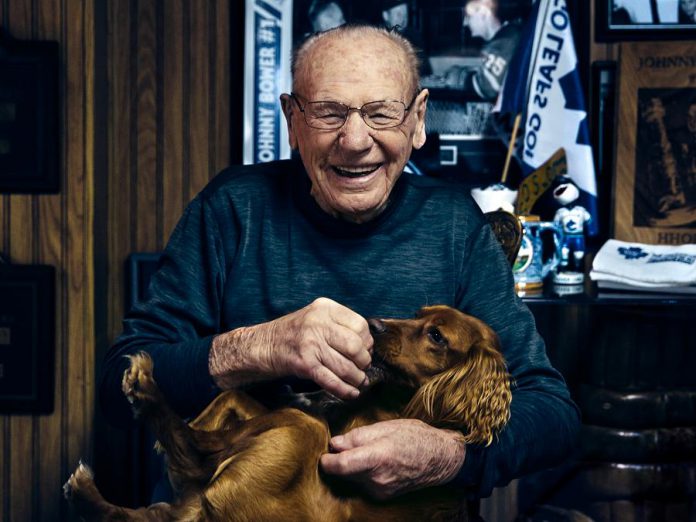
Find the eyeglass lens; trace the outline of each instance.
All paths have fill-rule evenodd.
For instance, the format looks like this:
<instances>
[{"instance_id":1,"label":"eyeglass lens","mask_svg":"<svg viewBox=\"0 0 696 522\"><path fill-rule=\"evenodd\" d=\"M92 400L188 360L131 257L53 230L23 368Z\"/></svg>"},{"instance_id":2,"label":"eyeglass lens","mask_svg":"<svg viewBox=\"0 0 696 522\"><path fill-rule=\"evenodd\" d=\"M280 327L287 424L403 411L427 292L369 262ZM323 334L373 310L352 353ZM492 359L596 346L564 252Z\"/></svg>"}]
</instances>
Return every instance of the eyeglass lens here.
<instances>
[{"instance_id":1,"label":"eyeglass lens","mask_svg":"<svg viewBox=\"0 0 696 522\"><path fill-rule=\"evenodd\" d=\"M368 103L359 108L350 108L338 102L323 102L308 102L305 107L305 114L307 122L311 127L326 129L336 129L341 127L345 122L351 110L358 110L367 125L375 129L394 127L402 123L405 113L405 107L403 103L396 101L377 101Z\"/></svg>"}]
</instances>

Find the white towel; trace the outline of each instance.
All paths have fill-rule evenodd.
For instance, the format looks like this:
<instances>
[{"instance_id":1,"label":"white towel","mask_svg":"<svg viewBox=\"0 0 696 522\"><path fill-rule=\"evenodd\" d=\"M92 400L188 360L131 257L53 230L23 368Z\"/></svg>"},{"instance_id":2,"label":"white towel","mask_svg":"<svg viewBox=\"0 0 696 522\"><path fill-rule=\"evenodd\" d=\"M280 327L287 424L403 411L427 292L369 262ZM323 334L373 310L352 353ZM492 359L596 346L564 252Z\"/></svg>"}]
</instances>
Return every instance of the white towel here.
<instances>
[{"instance_id":1,"label":"white towel","mask_svg":"<svg viewBox=\"0 0 696 522\"><path fill-rule=\"evenodd\" d=\"M696 244L689 244L677 246L653 245L637 243L630 243L612 239L606 242L600 249L594 259L590 276L595 281L610 281L640 287L674 287L687 286L696 284Z\"/></svg>"},{"instance_id":2,"label":"white towel","mask_svg":"<svg viewBox=\"0 0 696 522\"><path fill-rule=\"evenodd\" d=\"M600 291L605 289L612 290L621 290L647 292L656 292L662 294L696 294L696 285L666 286L662 285L652 286L648 286L644 283L640 285L636 285L635 283L627 283L605 279L597 280L597 285Z\"/></svg>"}]
</instances>

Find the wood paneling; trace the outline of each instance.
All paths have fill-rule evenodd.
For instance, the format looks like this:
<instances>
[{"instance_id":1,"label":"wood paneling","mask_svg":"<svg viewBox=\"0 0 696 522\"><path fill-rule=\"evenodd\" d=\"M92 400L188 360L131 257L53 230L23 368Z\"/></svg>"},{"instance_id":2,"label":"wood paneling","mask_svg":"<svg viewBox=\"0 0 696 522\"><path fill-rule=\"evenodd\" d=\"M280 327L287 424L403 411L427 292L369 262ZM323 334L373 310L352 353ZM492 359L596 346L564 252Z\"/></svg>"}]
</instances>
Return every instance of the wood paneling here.
<instances>
[{"instance_id":1,"label":"wood paneling","mask_svg":"<svg viewBox=\"0 0 696 522\"><path fill-rule=\"evenodd\" d=\"M60 133L61 191L55 195L0 195L0 250L15 263L41 263L53 265L57 268L56 293L55 392L54 411L51 415L0 415L0 519L10 521L55 520L68 518L61 487L73 466L82 458L90 459L94 389L94 324L92 256L93 195L94 88L93 73L94 66L93 45L94 13L91 4L76 0L5 0L0 3L0 25L18 39L57 40L60 44L60 116Z\"/></svg>"},{"instance_id":2,"label":"wood paneling","mask_svg":"<svg viewBox=\"0 0 696 522\"><path fill-rule=\"evenodd\" d=\"M109 455L96 461L98 483L106 483L105 492L117 501L132 502L127 488L117 486L119 478L128 482L131 445L127 435L107 428L95 406L97 372L106 349L119 330L124 311L124 261L130 252L161 250L186 204L218 170L230 163L230 23L242 24L243 2L192 0L96 0L0 0L0 25L16 38L58 40L61 50L60 111L61 191L55 195L0 195L0 251L16 263L47 263L57 267L56 320L55 409L52 415L0 415L0 521L67 520L68 511L60 488L80 458L92 463L105 450Z\"/></svg>"},{"instance_id":3,"label":"wood paneling","mask_svg":"<svg viewBox=\"0 0 696 522\"><path fill-rule=\"evenodd\" d=\"M104 300L96 302L97 323L105 326L98 347L97 360L101 360L111 342L120 331L125 307L124 263L131 252L161 251L187 203L218 172L230 163L230 25L242 25L243 3L218 0L112 0L104 4L105 31L97 35L103 38L103 62L106 66L104 85L106 170L96 185L97 217L95 250L105 260L96 273L97 287L104 288ZM95 432L97 482L107 498L126 505L143 501L134 482L133 439L128 433L108 429L97 416L99 424Z\"/></svg>"},{"instance_id":4,"label":"wood paneling","mask_svg":"<svg viewBox=\"0 0 696 522\"><path fill-rule=\"evenodd\" d=\"M99 210L108 214L103 234L97 234L108 254L108 330L111 340L119 332L124 309L122 265L130 252L161 250L187 203L220 170L229 164L230 118L229 84L230 64L230 7L227 1L114 0L107 3L106 44L108 120L107 124L108 166L104 194L96 195L106 206Z\"/></svg>"}]
</instances>

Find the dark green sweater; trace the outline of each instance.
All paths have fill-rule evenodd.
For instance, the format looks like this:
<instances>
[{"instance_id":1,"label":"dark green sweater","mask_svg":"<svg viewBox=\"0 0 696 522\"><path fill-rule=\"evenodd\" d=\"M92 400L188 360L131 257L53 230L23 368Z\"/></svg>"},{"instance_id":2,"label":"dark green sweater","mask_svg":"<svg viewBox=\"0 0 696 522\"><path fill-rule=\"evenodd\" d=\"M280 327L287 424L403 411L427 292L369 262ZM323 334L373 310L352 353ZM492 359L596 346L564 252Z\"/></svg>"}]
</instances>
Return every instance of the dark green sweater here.
<instances>
[{"instance_id":1,"label":"dark green sweater","mask_svg":"<svg viewBox=\"0 0 696 522\"><path fill-rule=\"evenodd\" d=\"M498 332L509 369L515 380L511 420L497 441L487 448L469 446L464 465L456 481L478 495L488 495L494 486L502 485L521 474L543 468L567 456L572 447L578 427L578 415L561 376L550 365L530 311L514 293L512 275L501 248L465 187L433 179L405 174L398 180L385 211L371 222L359 225L333 218L321 210L309 193L310 183L299 160L230 168L217 176L187 207L165 250L144 302L133 309L124 322L124 330L106 357L100 400L106 417L120 423L132 416L119 386L126 362L122 356L145 349L154 359L155 379L174 408L185 417L195 416L218 392L208 372L208 356L212 338L221 332L270 320L304 307L319 296L331 298L366 317L409 317L423 305L446 303L488 322Z\"/></svg>"}]
</instances>

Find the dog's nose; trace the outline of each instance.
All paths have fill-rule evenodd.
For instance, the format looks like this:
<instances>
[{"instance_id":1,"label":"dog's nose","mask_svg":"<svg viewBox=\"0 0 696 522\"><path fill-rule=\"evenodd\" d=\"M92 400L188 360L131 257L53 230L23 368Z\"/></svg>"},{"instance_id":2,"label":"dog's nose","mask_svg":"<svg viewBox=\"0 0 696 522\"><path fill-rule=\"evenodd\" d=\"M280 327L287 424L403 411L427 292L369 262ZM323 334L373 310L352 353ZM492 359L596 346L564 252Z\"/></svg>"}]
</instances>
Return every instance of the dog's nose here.
<instances>
[{"instance_id":1,"label":"dog's nose","mask_svg":"<svg viewBox=\"0 0 696 522\"><path fill-rule=\"evenodd\" d=\"M378 335L384 333L386 330L386 326L380 319L374 318L369 318L368 322L370 333L373 335Z\"/></svg>"}]
</instances>

